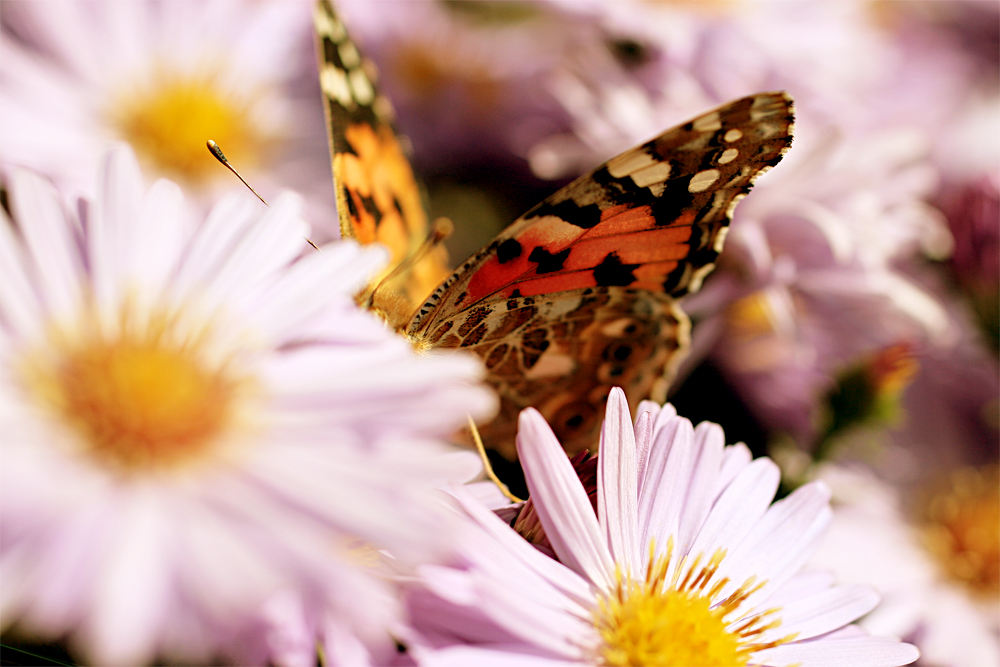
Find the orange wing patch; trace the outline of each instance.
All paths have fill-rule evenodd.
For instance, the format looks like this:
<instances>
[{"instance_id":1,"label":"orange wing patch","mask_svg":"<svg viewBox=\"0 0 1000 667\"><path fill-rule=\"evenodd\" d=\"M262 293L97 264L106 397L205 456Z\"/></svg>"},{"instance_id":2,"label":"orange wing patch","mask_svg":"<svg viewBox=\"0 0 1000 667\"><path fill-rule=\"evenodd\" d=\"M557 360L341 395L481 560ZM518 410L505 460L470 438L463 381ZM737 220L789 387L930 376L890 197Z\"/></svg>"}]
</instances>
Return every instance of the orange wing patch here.
<instances>
[{"instance_id":1,"label":"orange wing patch","mask_svg":"<svg viewBox=\"0 0 1000 667\"><path fill-rule=\"evenodd\" d=\"M392 105L377 91L377 71L373 63L360 54L328 0L317 3L315 15L321 86L326 100L325 108L330 134L330 148L341 235L364 244L378 242L387 246L392 254L389 266L373 282L374 286L407 259L412 257L428 237L429 229L420 189L392 122ZM443 246L437 246L396 274L384 287L387 291L402 294L412 306L422 301L448 275L446 254Z\"/></svg>"}]
</instances>

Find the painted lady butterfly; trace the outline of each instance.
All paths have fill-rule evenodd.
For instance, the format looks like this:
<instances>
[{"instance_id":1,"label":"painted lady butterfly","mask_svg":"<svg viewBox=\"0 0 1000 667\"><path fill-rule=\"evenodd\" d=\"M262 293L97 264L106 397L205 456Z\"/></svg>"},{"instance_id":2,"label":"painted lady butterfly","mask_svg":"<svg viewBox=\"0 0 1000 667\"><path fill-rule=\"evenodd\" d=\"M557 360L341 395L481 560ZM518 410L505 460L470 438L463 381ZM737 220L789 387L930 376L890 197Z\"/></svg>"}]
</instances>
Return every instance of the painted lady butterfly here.
<instances>
[{"instance_id":1,"label":"painted lady butterfly","mask_svg":"<svg viewBox=\"0 0 1000 667\"><path fill-rule=\"evenodd\" d=\"M418 254L429 233L418 186L392 124L392 105L375 89L375 67L359 53L328 0L321 0L316 11L321 85L327 100L334 177L342 235L366 243L380 241L390 248L393 259L383 285L364 296L396 328L424 347L467 348L481 356L501 399L500 414L480 431L486 443L512 459L517 416L523 407L534 406L546 417L569 453L596 446L596 436L610 387L623 386L634 409L641 398L663 401L669 381L688 344L690 324L677 299L698 289L721 249L735 205L747 194L755 178L779 162L792 141L793 112L791 98L784 92L761 93L730 102L618 156L561 189L518 219L448 277L442 248ZM420 255L399 272L401 261Z\"/></svg>"}]
</instances>

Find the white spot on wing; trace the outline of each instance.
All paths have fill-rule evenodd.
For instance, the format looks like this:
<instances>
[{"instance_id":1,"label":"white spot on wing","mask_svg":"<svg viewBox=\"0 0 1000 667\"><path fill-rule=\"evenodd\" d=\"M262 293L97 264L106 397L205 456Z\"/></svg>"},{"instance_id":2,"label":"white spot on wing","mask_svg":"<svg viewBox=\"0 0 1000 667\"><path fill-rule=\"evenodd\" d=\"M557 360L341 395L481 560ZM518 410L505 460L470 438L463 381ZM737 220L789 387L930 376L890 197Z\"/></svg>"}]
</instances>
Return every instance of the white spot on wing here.
<instances>
[{"instance_id":1,"label":"white spot on wing","mask_svg":"<svg viewBox=\"0 0 1000 667\"><path fill-rule=\"evenodd\" d=\"M647 153L641 150L630 151L609 160L607 164L607 168L610 175L615 178L622 178L642 169L658 164L657 160Z\"/></svg>"},{"instance_id":2,"label":"white spot on wing","mask_svg":"<svg viewBox=\"0 0 1000 667\"><path fill-rule=\"evenodd\" d=\"M361 105L370 105L374 99L375 93L373 86L365 73L359 69L353 69L348 76L351 89L354 95L354 99Z\"/></svg>"},{"instance_id":3,"label":"white spot on wing","mask_svg":"<svg viewBox=\"0 0 1000 667\"><path fill-rule=\"evenodd\" d=\"M725 150L718 160L718 164L727 164L733 161L737 157L739 153L738 149L732 147Z\"/></svg>"},{"instance_id":4,"label":"white spot on wing","mask_svg":"<svg viewBox=\"0 0 1000 667\"><path fill-rule=\"evenodd\" d=\"M669 177L671 170L670 162L657 162L657 163L630 174L632 179L638 187L646 187L664 181Z\"/></svg>"},{"instance_id":5,"label":"white spot on wing","mask_svg":"<svg viewBox=\"0 0 1000 667\"><path fill-rule=\"evenodd\" d=\"M737 141L743 137L743 132L736 128L734 128L727 131L723 137L724 141L729 142L733 142Z\"/></svg>"},{"instance_id":6,"label":"white spot on wing","mask_svg":"<svg viewBox=\"0 0 1000 667\"><path fill-rule=\"evenodd\" d=\"M354 105L354 100L344 71L332 65L327 64L323 67L320 78L321 86L323 90L327 95L341 104L342 106L350 108Z\"/></svg>"},{"instance_id":7,"label":"white spot on wing","mask_svg":"<svg viewBox=\"0 0 1000 667\"><path fill-rule=\"evenodd\" d=\"M694 193L703 191L709 188L720 176L720 172L715 169L709 169L697 173L692 177L688 187L689 192Z\"/></svg>"},{"instance_id":8,"label":"white spot on wing","mask_svg":"<svg viewBox=\"0 0 1000 667\"><path fill-rule=\"evenodd\" d=\"M360 56L354 44L349 41L344 41L339 44L338 51L343 65L345 69L352 69L356 67L360 64Z\"/></svg>"},{"instance_id":9,"label":"white spot on wing","mask_svg":"<svg viewBox=\"0 0 1000 667\"><path fill-rule=\"evenodd\" d=\"M693 126L696 131L702 132L715 131L721 129L722 126L720 117L718 112L711 112L693 121Z\"/></svg>"}]
</instances>

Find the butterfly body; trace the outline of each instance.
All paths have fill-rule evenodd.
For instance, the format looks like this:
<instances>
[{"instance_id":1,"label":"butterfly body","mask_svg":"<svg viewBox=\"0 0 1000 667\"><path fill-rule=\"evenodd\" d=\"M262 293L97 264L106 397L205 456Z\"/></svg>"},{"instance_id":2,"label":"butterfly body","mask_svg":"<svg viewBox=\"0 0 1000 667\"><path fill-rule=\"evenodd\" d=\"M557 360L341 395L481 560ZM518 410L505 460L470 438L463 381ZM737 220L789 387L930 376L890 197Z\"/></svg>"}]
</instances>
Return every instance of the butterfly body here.
<instances>
[{"instance_id":1,"label":"butterfly body","mask_svg":"<svg viewBox=\"0 0 1000 667\"><path fill-rule=\"evenodd\" d=\"M403 291L413 304L418 293L430 293L407 321L395 314L393 324L423 348L462 348L478 353L502 401L498 418L480 428L486 444L513 458L517 415L524 407L535 406L549 421L569 453L595 447L599 421L610 388L621 385L633 403L648 397L663 401L672 373L687 347L690 325L677 300L698 288L718 256L736 204L747 194L755 178L779 162L790 145L793 121L792 102L785 92L766 92L739 99L708 112L614 158L555 193L514 222L430 292L429 283L444 274L439 255L418 257L402 279ZM345 172L345 164L360 163L358 144L347 139L351 134L380 133L387 144L395 135L388 120L352 99L353 111L345 106L342 88L330 89L324 84L331 126L334 172L343 236L386 243L397 257L409 256L426 235L427 221L400 202L420 194L410 168L370 165L368 180L383 179L382 189L406 192L380 210L363 175ZM341 69L346 34L329 4L322 0L317 16L322 71ZM350 75L321 73L321 81L350 79ZM335 22L341 27L330 32L321 26Z\"/></svg>"}]
</instances>

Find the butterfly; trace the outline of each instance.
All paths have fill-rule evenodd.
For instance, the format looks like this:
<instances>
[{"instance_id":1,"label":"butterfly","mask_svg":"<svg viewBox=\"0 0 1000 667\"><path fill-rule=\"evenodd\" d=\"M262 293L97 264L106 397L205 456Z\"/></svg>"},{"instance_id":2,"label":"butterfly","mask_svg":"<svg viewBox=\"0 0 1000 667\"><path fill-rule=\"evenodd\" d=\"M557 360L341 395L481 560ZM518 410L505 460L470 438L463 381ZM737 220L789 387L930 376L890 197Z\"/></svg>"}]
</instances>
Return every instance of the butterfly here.
<instances>
[{"instance_id":1,"label":"butterfly","mask_svg":"<svg viewBox=\"0 0 1000 667\"><path fill-rule=\"evenodd\" d=\"M421 192L394 124L391 102L375 87L377 69L360 53L328 0L319 0L315 15L321 86L325 97L341 235L363 243L382 242L393 253L389 267L362 298L419 348L459 348L478 353L500 398L499 415L479 430L485 442L507 458L515 458L514 439L519 412L534 405L548 421L569 454L593 448L610 389L623 386L634 410L641 398L664 401L669 382L688 345L691 323L679 306L679 298L698 289L719 255L736 204L747 194L756 178L779 162L791 145L794 113L791 98L784 92L763 92L727 103L617 156L556 192L512 223L452 273L421 203Z\"/></svg>"}]
</instances>

